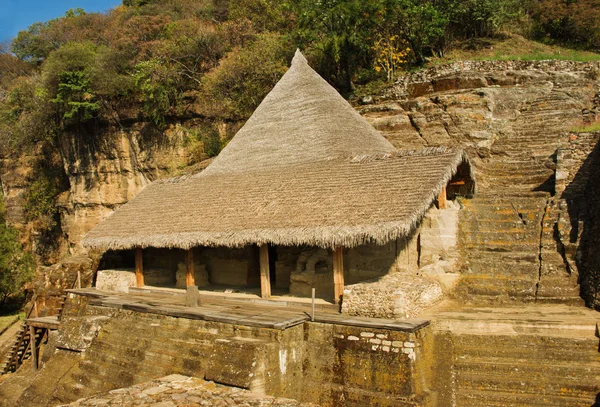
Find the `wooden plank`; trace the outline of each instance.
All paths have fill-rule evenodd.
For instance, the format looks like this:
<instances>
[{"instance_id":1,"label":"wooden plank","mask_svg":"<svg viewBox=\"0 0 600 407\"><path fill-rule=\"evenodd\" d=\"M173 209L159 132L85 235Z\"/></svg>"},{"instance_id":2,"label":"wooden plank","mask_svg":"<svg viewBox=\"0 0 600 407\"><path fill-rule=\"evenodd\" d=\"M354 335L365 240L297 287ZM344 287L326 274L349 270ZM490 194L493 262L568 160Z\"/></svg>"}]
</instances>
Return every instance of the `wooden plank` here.
<instances>
[{"instance_id":1,"label":"wooden plank","mask_svg":"<svg viewBox=\"0 0 600 407\"><path fill-rule=\"evenodd\" d=\"M446 209L447 205L446 198L446 187L444 187L438 196L438 208L441 209Z\"/></svg>"},{"instance_id":2,"label":"wooden plank","mask_svg":"<svg viewBox=\"0 0 600 407\"><path fill-rule=\"evenodd\" d=\"M35 329L34 325L29 327L30 341L31 346L32 366L32 370L37 372L38 368L38 362L37 345L35 335Z\"/></svg>"},{"instance_id":3,"label":"wooden plank","mask_svg":"<svg viewBox=\"0 0 600 407\"><path fill-rule=\"evenodd\" d=\"M144 286L143 265L142 248L138 247L139 248L136 248L135 258L136 274L136 286L138 287L142 287Z\"/></svg>"},{"instance_id":4,"label":"wooden plank","mask_svg":"<svg viewBox=\"0 0 600 407\"><path fill-rule=\"evenodd\" d=\"M193 255L193 250L189 248L188 253L187 260L186 281L186 287L195 286L194 264Z\"/></svg>"},{"instance_id":5,"label":"wooden plank","mask_svg":"<svg viewBox=\"0 0 600 407\"><path fill-rule=\"evenodd\" d=\"M338 247L333 250L333 265L334 287L334 304L340 304L343 296L344 286L344 276L343 255L343 251L342 247Z\"/></svg>"},{"instance_id":6,"label":"wooden plank","mask_svg":"<svg viewBox=\"0 0 600 407\"><path fill-rule=\"evenodd\" d=\"M350 318L343 315L336 315L321 313L322 314L317 313L315 316L315 322L324 323L328 323L337 325L354 326L376 329L385 329L406 332L414 332L427 326L430 324L430 320L419 319L395 320L372 318L356 317L358 318Z\"/></svg>"},{"instance_id":7,"label":"wooden plank","mask_svg":"<svg viewBox=\"0 0 600 407\"><path fill-rule=\"evenodd\" d=\"M269 262L268 245L264 244L260 246L259 260L260 258L260 269L261 291L261 298L271 298L271 290L270 275Z\"/></svg>"}]
</instances>

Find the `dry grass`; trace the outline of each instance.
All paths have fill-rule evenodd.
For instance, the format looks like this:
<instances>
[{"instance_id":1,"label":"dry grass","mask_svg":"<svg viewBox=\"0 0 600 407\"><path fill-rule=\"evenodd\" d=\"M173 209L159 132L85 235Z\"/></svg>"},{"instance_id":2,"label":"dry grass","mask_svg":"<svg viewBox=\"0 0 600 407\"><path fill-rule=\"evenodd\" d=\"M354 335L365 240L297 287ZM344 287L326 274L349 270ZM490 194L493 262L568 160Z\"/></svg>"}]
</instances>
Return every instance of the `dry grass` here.
<instances>
[{"instance_id":1,"label":"dry grass","mask_svg":"<svg viewBox=\"0 0 600 407\"><path fill-rule=\"evenodd\" d=\"M529 40L519 35L511 34L507 34L494 39L476 39L457 44L455 48L442 58L434 58L430 63L435 65L458 61L471 60L523 60L527 61L546 60L567 60L583 62L600 61L600 54L587 51L580 51L576 50Z\"/></svg>"},{"instance_id":2,"label":"dry grass","mask_svg":"<svg viewBox=\"0 0 600 407\"><path fill-rule=\"evenodd\" d=\"M8 315L4 316L0 316L0 332L4 331L7 328L14 322L15 318L23 319L25 314L19 313L16 314Z\"/></svg>"}]
</instances>

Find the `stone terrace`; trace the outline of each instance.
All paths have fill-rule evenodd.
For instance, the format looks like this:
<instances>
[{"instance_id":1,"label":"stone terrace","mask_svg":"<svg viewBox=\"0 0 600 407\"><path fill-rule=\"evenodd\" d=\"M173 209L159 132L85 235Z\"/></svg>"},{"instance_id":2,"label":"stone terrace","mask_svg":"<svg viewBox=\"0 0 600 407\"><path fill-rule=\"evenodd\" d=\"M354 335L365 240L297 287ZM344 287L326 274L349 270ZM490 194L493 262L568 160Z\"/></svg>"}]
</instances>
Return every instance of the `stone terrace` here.
<instances>
[{"instance_id":1,"label":"stone terrace","mask_svg":"<svg viewBox=\"0 0 600 407\"><path fill-rule=\"evenodd\" d=\"M73 295L89 297L91 305L176 317L248 326L253 327L278 329L283 330L311 320L308 306L290 304L280 301L232 299L226 299L212 296L203 298L200 307L186 307L186 295L159 293L143 290L135 290L131 293L121 293L105 292L95 289L83 289L67 290ZM398 320L350 316L341 314L328 307L320 307L315 310L314 322L330 323L339 325L386 329L404 332L414 332L429 325L429 321L415 318Z\"/></svg>"}]
</instances>

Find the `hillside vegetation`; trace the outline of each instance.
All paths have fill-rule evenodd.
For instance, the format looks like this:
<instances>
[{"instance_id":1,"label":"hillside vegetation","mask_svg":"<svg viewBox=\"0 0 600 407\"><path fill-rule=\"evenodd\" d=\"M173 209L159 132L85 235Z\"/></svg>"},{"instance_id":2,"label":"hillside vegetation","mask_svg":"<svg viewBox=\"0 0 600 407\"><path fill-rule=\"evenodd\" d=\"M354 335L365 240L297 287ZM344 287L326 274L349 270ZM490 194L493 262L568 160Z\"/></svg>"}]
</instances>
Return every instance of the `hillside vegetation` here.
<instances>
[{"instance_id":1,"label":"hillside vegetation","mask_svg":"<svg viewBox=\"0 0 600 407\"><path fill-rule=\"evenodd\" d=\"M372 0L277 1L272 0L124 0L122 5L105 14L87 13L80 9L68 11L64 17L34 24L18 35L0 56L0 137L4 152L42 141L50 141L66 128L75 128L94 121L118 121L123 112L133 108L140 113L138 119L162 126L173 116L183 115L190 96L200 104L200 113L211 120L244 120L283 73L295 48L303 49L314 67L343 93L351 92L354 85L377 80L392 81L400 71L422 65L432 58L446 60L446 56L462 57L455 44L481 50L481 39L493 39L502 30L509 30L547 41L558 41L592 51L600 46L600 12L592 0L565 1L549 0L522 2L514 0ZM205 136L206 156L215 155L220 149L208 130ZM538 57L557 57L557 52L539 52ZM499 48L487 57L504 58ZM570 53L558 53L567 59Z\"/></svg>"},{"instance_id":2,"label":"hillside vegetation","mask_svg":"<svg viewBox=\"0 0 600 407\"><path fill-rule=\"evenodd\" d=\"M0 154L4 157L14 157L33 151L36 157L25 200L26 217L49 243L59 234L56 201L58 195L67 189L60 139L68 134L86 144L89 134L100 134L105 127L125 128L140 121L159 135L169 125L183 118L193 117L198 125L188 131L187 139L194 143L192 164L218 154L228 140L219 136L219 125L223 123L242 124L285 71L296 48L301 48L313 67L343 94L350 95L359 87L383 86L394 81L401 72L457 59L553 58L591 60L600 58L594 51L600 48L600 10L594 0L369 0L123 0L123 4L106 13L87 13L81 9L69 10L63 17L35 24L23 31L0 52Z\"/></svg>"}]
</instances>

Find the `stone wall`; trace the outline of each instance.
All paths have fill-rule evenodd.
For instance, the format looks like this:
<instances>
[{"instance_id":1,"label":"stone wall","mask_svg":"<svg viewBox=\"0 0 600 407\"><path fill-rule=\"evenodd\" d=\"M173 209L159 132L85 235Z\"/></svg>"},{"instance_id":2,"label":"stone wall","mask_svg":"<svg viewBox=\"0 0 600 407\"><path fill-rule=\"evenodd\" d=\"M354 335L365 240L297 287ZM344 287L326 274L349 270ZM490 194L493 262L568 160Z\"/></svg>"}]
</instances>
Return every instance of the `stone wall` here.
<instances>
[{"instance_id":1,"label":"stone wall","mask_svg":"<svg viewBox=\"0 0 600 407\"><path fill-rule=\"evenodd\" d=\"M557 152L556 177L556 190L558 218L556 224L556 235L559 245L558 250L562 255L569 270L578 278L581 285L581 293L588 306L598 307L598 293L600 289L600 273L598 273L599 264L594 247L600 242L597 238L598 223L597 216L599 206L598 199L600 156L599 150L600 132L593 133L566 133L562 135L560 147Z\"/></svg>"},{"instance_id":2,"label":"stone wall","mask_svg":"<svg viewBox=\"0 0 600 407\"><path fill-rule=\"evenodd\" d=\"M421 312L442 300L445 294L451 294L460 275L457 271L459 260L457 247L458 215L461 205L458 201L447 200L447 209L442 209L432 206L423 218L419 227L408 239L400 239L381 246L372 245L349 250L345 260L346 285L343 298L342 312L352 315L386 318L404 318L417 316ZM352 270L357 263L361 269L369 270L371 264L383 264L372 274L365 276L370 279L361 280L352 278ZM373 261L373 255L378 256L377 260Z\"/></svg>"},{"instance_id":3,"label":"stone wall","mask_svg":"<svg viewBox=\"0 0 600 407\"><path fill-rule=\"evenodd\" d=\"M403 76L397 80L395 86L388 91L387 97L399 98L410 97L416 97L430 93L478 88L490 86L511 86L536 79L541 74L556 80L561 78L570 79L570 72L584 72L590 80L596 79L600 70L600 63L596 62L583 63L571 61L548 60L542 61L496 61L462 61L449 64L436 66Z\"/></svg>"},{"instance_id":4,"label":"stone wall","mask_svg":"<svg viewBox=\"0 0 600 407\"><path fill-rule=\"evenodd\" d=\"M594 150L587 160L589 162L590 174L585 193L586 201L585 200L586 208L585 219L581 239L580 262L579 271L581 278L582 295L585 300L587 305L600 311L600 203L600 144L597 143Z\"/></svg>"},{"instance_id":5,"label":"stone wall","mask_svg":"<svg viewBox=\"0 0 600 407\"><path fill-rule=\"evenodd\" d=\"M325 406L428 406L431 373L428 367L430 345L427 339L427 328L413 333L317 323L305 323L283 331L154 315L88 305L84 296L68 300L59 334L58 350L35 376L29 376L31 384L18 401L18 405L42 406L68 402L95 394L144 382L171 374L181 374L196 377L269 395L292 398ZM0 383L0 399L9 398L5 391L10 391L10 386Z\"/></svg>"}]
</instances>

